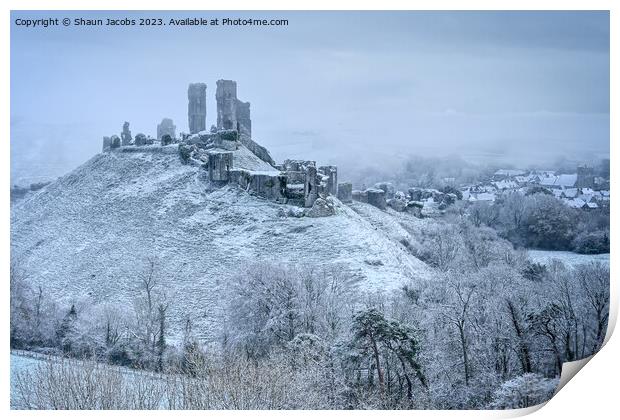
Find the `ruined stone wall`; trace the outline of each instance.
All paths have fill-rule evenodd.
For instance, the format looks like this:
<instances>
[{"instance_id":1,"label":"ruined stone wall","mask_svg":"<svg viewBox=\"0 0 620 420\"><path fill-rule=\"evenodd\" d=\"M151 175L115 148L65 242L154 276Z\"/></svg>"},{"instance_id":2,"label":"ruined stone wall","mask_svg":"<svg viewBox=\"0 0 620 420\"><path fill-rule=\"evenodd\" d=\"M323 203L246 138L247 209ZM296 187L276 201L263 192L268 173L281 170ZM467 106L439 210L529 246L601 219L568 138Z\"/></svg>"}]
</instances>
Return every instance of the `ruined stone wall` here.
<instances>
[{"instance_id":1,"label":"ruined stone wall","mask_svg":"<svg viewBox=\"0 0 620 420\"><path fill-rule=\"evenodd\" d=\"M366 191L368 204L370 204L380 209L385 210L387 206L385 196L385 192L380 189L367 189Z\"/></svg>"},{"instance_id":2,"label":"ruined stone wall","mask_svg":"<svg viewBox=\"0 0 620 420\"><path fill-rule=\"evenodd\" d=\"M157 139L161 141L164 135L169 135L171 139L176 139L176 127L174 124L172 119L168 118L163 118L160 124L157 125Z\"/></svg>"},{"instance_id":3,"label":"ruined stone wall","mask_svg":"<svg viewBox=\"0 0 620 420\"><path fill-rule=\"evenodd\" d=\"M253 192L257 195L264 198L271 199L279 201L284 199L286 195L286 177L282 175L274 175L262 174L251 174L251 177L249 190Z\"/></svg>"},{"instance_id":4,"label":"ruined stone wall","mask_svg":"<svg viewBox=\"0 0 620 420\"><path fill-rule=\"evenodd\" d=\"M286 159L281 166L283 171L305 171L306 167L312 166L316 167L316 161L304 160Z\"/></svg>"},{"instance_id":5,"label":"ruined stone wall","mask_svg":"<svg viewBox=\"0 0 620 420\"><path fill-rule=\"evenodd\" d=\"M131 132L129 128L129 122L124 122L123 127L121 134L121 142L122 146L126 146L130 145L132 141L132 137Z\"/></svg>"},{"instance_id":6,"label":"ruined stone wall","mask_svg":"<svg viewBox=\"0 0 620 420\"><path fill-rule=\"evenodd\" d=\"M241 169L236 169L230 172L230 182L235 183L245 190L257 196L267 199L283 202L287 202L287 180L286 176L280 174L276 175L261 173L257 173Z\"/></svg>"},{"instance_id":7,"label":"ruined stone wall","mask_svg":"<svg viewBox=\"0 0 620 420\"><path fill-rule=\"evenodd\" d=\"M317 168L315 161L303 160L287 160L281 165L276 166L267 149L254 142L251 138L252 128L249 102L242 102L237 97L237 83L231 80L218 80L216 90L217 114L217 127L213 126L208 133L206 129L206 83L191 83L188 88L188 121L191 135L181 133L177 151L182 162L202 168L208 172L208 179L216 186L220 183L236 184L247 191L260 197L308 208L300 213L321 216L334 214L335 210L333 196L341 196L343 202L351 202L352 188L350 183L341 184L342 191L340 195L336 166L324 166ZM103 150L125 153L130 153L151 150L157 153L168 153L175 152L174 148L167 147L145 147L153 144L154 139L139 132L133 142L127 121L123 126L122 136L103 137ZM234 151L239 150L242 144L256 156L279 170L255 171L233 167ZM176 143L176 127L170 118L164 118L157 126L157 138L161 146ZM244 151L241 155L239 164L243 167Z\"/></svg>"},{"instance_id":8,"label":"ruined stone wall","mask_svg":"<svg viewBox=\"0 0 620 420\"><path fill-rule=\"evenodd\" d=\"M319 190L318 187L317 171L315 166L308 166L306 170L305 184L304 193L305 201L304 206L307 207L312 207L312 206L318 197Z\"/></svg>"},{"instance_id":9,"label":"ruined stone wall","mask_svg":"<svg viewBox=\"0 0 620 420\"><path fill-rule=\"evenodd\" d=\"M147 144L147 137L146 135L142 133L138 133L135 138L134 145L137 146L143 146Z\"/></svg>"},{"instance_id":10,"label":"ruined stone wall","mask_svg":"<svg viewBox=\"0 0 620 420\"><path fill-rule=\"evenodd\" d=\"M352 201L352 183L348 182L344 182L346 183L342 183L338 184L338 189L337 196L340 201L344 203L351 203Z\"/></svg>"},{"instance_id":11,"label":"ruined stone wall","mask_svg":"<svg viewBox=\"0 0 620 420\"><path fill-rule=\"evenodd\" d=\"M286 175L288 179L288 184L304 184L306 180L306 172L308 167L311 166L315 167L316 165L315 161L299 160L292 160L288 159L279 167Z\"/></svg>"},{"instance_id":12,"label":"ruined stone wall","mask_svg":"<svg viewBox=\"0 0 620 420\"><path fill-rule=\"evenodd\" d=\"M112 135L111 138L111 149L115 149L120 147L121 145L121 141L120 137L116 135Z\"/></svg>"},{"instance_id":13,"label":"ruined stone wall","mask_svg":"<svg viewBox=\"0 0 620 420\"><path fill-rule=\"evenodd\" d=\"M255 142L251 138L251 131L252 129L250 111L250 103L241 101L237 99L237 85L235 81L229 80L218 80L216 92L217 112L217 130L230 129L236 129L239 133L239 139L241 143L262 160L275 167L275 162L269 153L267 149Z\"/></svg>"},{"instance_id":14,"label":"ruined stone wall","mask_svg":"<svg viewBox=\"0 0 620 420\"><path fill-rule=\"evenodd\" d=\"M362 191L358 190L353 190L352 193L352 200L354 201L358 201L364 203L368 203L368 195L366 191L367 190Z\"/></svg>"},{"instance_id":15,"label":"ruined stone wall","mask_svg":"<svg viewBox=\"0 0 620 420\"><path fill-rule=\"evenodd\" d=\"M326 177L327 177L324 188L326 193L335 196L337 196L338 185L337 180L337 167L331 165L329 166L323 166L319 167L318 171Z\"/></svg>"},{"instance_id":16,"label":"ruined stone wall","mask_svg":"<svg viewBox=\"0 0 620 420\"><path fill-rule=\"evenodd\" d=\"M251 131L250 104L249 102L244 102L237 100L236 106L236 110L237 128L241 136L246 136L251 139Z\"/></svg>"},{"instance_id":17,"label":"ruined stone wall","mask_svg":"<svg viewBox=\"0 0 620 420\"><path fill-rule=\"evenodd\" d=\"M312 207L318 198L330 196L338 196L337 167L332 165L322 166L317 169L315 161L303 160L296 160L286 159L283 164L278 167L288 179L288 196L305 207ZM352 184L344 184L347 203L351 201L351 196ZM303 200L300 199L301 191L303 191ZM300 189L303 184L303 190Z\"/></svg>"},{"instance_id":18,"label":"ruined stone wall","mask_svg":"<svg viewBox=\"0 0 620 420\"><path fill-rule=\"evenodd\" d=\"M208 155L209 179L215 182L228 182L230 179L230 172L233 167L233 152L210 152Z\"/></svg>"},{"instance_id":19,"label":"ruined stone wall","mask_svg":"<svg viewBox=\"0 0 620 420\"><path fill-rule=\"evenodd\" d=\"M215 148L219 148L227 150L235 150L239 149L238 134L236 130L221 130L214 133L201 133L193 135L187 138L185 142L190 145L194 144L204 149Z\"/></svg>"},{"instance_id":20,"label":"ruined stone wall","mask_svg":"<svg viewBox=\"0 0 620 420\"><path fill-rule=\"evenodd\" d=\"M107 152L111 150L111 147L112 141L110 137L104 136L103 139L103 146L102 150L103 152Z\"/></svg>"},{"instance_id":21,"label":"ruined stone wall","mask_svg":"<svg viewBox=\"0 0 620 420\"><path fill-rule=\"evenodd\" d=\"M188 120L190 133L193 134L206 130L206 84L202 83L190 83L188 90Z\"/></svg>"},{"instance_id":22,"label":"ruined stone wall","mask_svg":"<svg viewBox=\"0 0 620 420\"><path fill-rule=\"evenodd\" d=\"M305 187L303 183L290 184L289 172L287 175L287 179L286 194L287 204L294 205L301 207L305 207L305 202L304 187Z\"/></svg>"},{"instance_id":23,"label":"ruined stone wall","mask_svg":"<svg viewBox=\"0 0 620 420\"><path fill-rule=\"evenodd\" d=\"M379 182L374 185L375 190L376 189L380 189L384 191L386 196L386 199L390 199L394 198L395 193L395 189L392 183L388 182Z\"/></svg>"}]
</instances>

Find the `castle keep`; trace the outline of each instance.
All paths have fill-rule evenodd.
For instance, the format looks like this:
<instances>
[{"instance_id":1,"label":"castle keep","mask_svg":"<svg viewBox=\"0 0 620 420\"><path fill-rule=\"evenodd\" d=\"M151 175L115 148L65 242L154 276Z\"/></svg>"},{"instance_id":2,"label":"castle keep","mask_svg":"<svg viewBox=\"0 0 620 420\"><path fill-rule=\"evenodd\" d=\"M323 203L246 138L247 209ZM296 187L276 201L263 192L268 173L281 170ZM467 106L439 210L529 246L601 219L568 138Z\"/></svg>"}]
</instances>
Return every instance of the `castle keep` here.
<instances>
[{"instance_id":1,"label":"castle keep","mask_svg":"<svg viewBox=\"0 0 620 420\"><path fill-rule=\"evenodd\" d=\"M202 83L191 83L188 88L188 122L190 133L193 134L206 130L206 84Z\"/></svg>"},{"instance_id":2,"label":"castle keep","mask_svg":"<svg viewBox=\"0 0 620 420\"><path fill-rule=\"evenodd\" d=\"M351 183L338 184L337 166L317 166L315 161L297 160L286 160L281 164L276 164L267 149L253 140L250 110L250 103L239 100L237 96L237 82L230 80L217 80L216 88L217 125L206 131L206 83L191 83L188 88L188 122L190 133L176 136L176 127L171 119L165 117L157 127L157 141L140 133L132 140L128 122L124 124L121 136L104 137L103 152L131 152L147 150L144 146L154 145L149 150L171 151L176 149L183 163L199 166L206 170L209 183L216 188L224 185L233 184L259 197L305 208L304 214L311 217L328 216L335 213L333 198L337 197L343 202L351 202Z\"/></svg>"}]
</instances>

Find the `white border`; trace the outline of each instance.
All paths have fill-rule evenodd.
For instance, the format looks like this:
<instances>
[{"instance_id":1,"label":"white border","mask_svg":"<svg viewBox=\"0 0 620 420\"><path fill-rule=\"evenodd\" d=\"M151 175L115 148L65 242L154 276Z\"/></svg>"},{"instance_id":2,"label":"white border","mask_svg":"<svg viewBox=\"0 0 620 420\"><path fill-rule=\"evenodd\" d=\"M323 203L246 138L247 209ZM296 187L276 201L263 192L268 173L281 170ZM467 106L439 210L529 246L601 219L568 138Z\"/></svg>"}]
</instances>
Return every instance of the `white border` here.
<instances>
[{"instance_id":1,"label":"white border","mask_svg":"<svg viewBox=\"0 0 620 420\"><path fill-rule=\"evenodd\" d=\"M611 116L610 139L617 139L620 116L618 108L618 53L620 26L620 2L609 0L578 1L574 0L505 0L501 1L481 0L460 1L456 0L416 1L383 0L374 2L361 0L355 1L323 0L289 2L280 0L254 1L246 0L208 1L176 0L172 2L136 0L92 0L87 3L74 0L57 0L52 4L48 1L4 0L3 7L1 55L4 59L2 67L3 100L0 104L0 127L5 128L0 145L0 163L3 185L0 232L2 238L0 260L3 283L2 306L3 335L1 339L8 357L9 341L9 286L8 282L10 237L9 197L10 167L9 141L10 137L10 77L9 72L10 10L240 10L489 10L610 10ZM618 411L617 395L619 340L612 336L609 342L578 376L559 392L544 408L537 411L529 409L506 412L471 411L381 412L365 411L343 412L339 411L219 412L215 413L193 412L18 412L9 410L9 357L0 364L2 407L12 417L29 417L80 418L86 415L96 418L120 417L145 418L166 418L174 416L202 418L206 415L214 415L220 418L246 417L271 419L288 417L355 418L373 418L377 416L395 418L503 418L519 416L535 411L531 418L614 418ZM610 319L610 330L615 326L618 306L617 279L611 284L612 304ZM612 248L615 249L615 234L618 220L616 207L612 207ZM617 146L610 142L611 163L617 163ZM612 191L617 191L618 184L617 175L612 164ZM612 280L617 271L618 263L614 255L611 261Z\"/></svg>"}]
</instances>

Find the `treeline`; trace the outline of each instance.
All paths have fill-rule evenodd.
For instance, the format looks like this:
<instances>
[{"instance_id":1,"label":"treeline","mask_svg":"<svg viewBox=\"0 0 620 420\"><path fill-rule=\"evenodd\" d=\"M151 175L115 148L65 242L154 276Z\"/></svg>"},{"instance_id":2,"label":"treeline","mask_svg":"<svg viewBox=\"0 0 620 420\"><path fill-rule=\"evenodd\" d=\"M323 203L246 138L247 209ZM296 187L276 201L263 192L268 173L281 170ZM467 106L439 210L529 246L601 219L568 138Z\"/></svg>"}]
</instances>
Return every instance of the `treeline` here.
<instances>
[{"instance_id":1,"label":"treeline","mask_svg":"<svg viewBox=\"0 0 620 420\"><path fill-rule=\"evenodd\" d=\"M50 348L57 354L163 372L164 385L138 386L141 380L131 379L133 385L118 385L126 397L114 393L115 404L104 403L105 386L125 379L94 380L105 367L42 368L32 374L21 392L34 408L55 401L63 408L124 408L131 400L169 408L381 409L446 409L523 407L546 401L554 391L563 362L591 356L602 344L607 328L609 268L595 263L570 269L558 263L547 266L535 265L487 228L464 223L438 224L413 232L421 241L407 245L436 269L436 276L428 281L415 281L389 294L359 289L343 267L283 266L259 263L242 269L230 280L220 340L205 344L196 339L190 318L185 323L183 337L175 346L168 342L167 307L181 302L166 302L149 265L138 281L139 291L133 309L81 304L65 307L51 301L42 290L27 288L24 274L11 273L11 343L14 348ZM93 396L78 407L75 394ZM80 375L91 375L85 383Z\"/></svg>"},{"instance_id":2,"label":"treeline","mask_svg":"<svg viewBox=\"0 0 620 420\"><path fill-rule=\"evenodd\" d=\"M602 206L598 209L589 211L571 208L549 193L533 191L524 195L516 192L500 195L494 203L476 202L466 210L470 220L477 226L484 225L494 228L503 237L510 241L514 246L552 250L564 250L587 254L609 253L610 245L609 229L610 225L609 206Z\"/></svg>"},{"instance_id":3,"label":"treeline","mask_svg":"<svg viewBox=\"0 0 620 420\"><path fill-rule=\"evenodd\" d=\"M11 348L33 350L48 354L57 354L83 359L95 358L112 364L137 368L162 371L168 363L170 346L166 343L168 332L166 316L169 304L165 297L160 281L156 275L156 264L154 260L147 260L143 272L136 274L134 303L128 307L118 304L94 304L91 300L77 299L67 307L49 296L42 286L32 286L28 280L28 274L22 265L15 261L11 262L10 289L10 338Z\"/></svg>"},{"instance_id":4,"label":"treeline","mask_svg":"<svg viewBox=\"0 0 620 420\"><path fill-rule=\"evenodd\" d=\"M563 362L584 358L595 353L602 345L607 327L609 306L609 268L599 263L591 263L569 268L556 261L549 265L533 263L524 252L515 251L509 242L499 237L494 230L485 226L477 226L465 217L457 217L450 223L432 222L422 227L414 226L409 228L416 242L407 244L412 253L436 268L443 275L409 291L412 301L416 301L428 318L419 324L432 325L434 319L433 337L427 335L426 343L445 344L432 347L442 376L452 378L449 383L465 385L463 391L455 395L468 396L467 389L478 387L478 392L469 395L476 398L495 392L495 399L491 406L504 406L497 400L501 391L491 391L503 381L502 387L511 388L526 375L532 374L550 378L559 376ZM472 403L464 401L464 407Z\"/></svg>"}]
</instances>

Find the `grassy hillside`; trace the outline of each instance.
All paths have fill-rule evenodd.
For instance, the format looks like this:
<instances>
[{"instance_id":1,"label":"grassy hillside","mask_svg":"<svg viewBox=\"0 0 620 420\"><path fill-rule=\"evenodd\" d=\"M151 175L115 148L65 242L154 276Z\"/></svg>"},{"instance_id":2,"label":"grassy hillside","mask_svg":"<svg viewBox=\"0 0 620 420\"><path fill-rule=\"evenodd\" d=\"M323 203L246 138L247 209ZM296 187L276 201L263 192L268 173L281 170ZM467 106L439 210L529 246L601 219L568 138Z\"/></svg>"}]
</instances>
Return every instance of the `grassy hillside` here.
<instances>
[{"instance_id":1,"label":"grassy hillside","mask_svg":"<svg viewBox=\"0 0 620 420\"><path fill-rule=\"evenodd\" d=\"M174 146L122 153L98 154L77 169L13 206L11 217L11 244L13 255L25 269L32 283L41 285L56 298L68 301L87 296L98 302L106 301L131 303L139 278L145 273L149 258L155 260L155 275L164 286L170 302L171 326L175 331L184 315L191 315L208 335L217 334L223 295L228 279L237 269L255 261L284 262L330 266L338 265L351 274L360 287L388 289L398 287L410 279L425 279L430 274L427 266L412 256L398 241L407 235L393 216L366 204L340 205L335 216L325 218L285 217L287 207L252 196L236 187L211 188L204 169L181 164ZM263 170L262 163L246 150L241 150L237 160L250 169Z\"/></svg>"}]
</instances>

